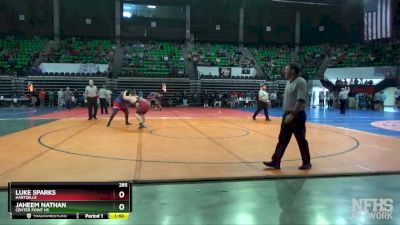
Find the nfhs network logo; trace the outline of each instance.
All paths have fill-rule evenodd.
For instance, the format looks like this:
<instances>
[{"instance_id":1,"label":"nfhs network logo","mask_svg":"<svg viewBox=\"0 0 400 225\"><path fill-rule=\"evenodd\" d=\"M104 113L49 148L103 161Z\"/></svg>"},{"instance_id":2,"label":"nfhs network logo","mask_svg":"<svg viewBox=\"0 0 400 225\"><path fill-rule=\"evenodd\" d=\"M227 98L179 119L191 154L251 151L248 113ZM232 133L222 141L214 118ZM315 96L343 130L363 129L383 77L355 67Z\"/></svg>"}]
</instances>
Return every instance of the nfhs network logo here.
<instances>
[{"instance_id":1,"label":"nfhs network logo","mask_svg":"<svg viewBox=\"0 0 400 225\"><path fill-rule=\"evenodd\" d=\"M369 219L374 220L391 220L393 219L392 215L394 207L393 208L394 203L393 199L375 198L360 198L358 199L352 199L352 218L360 218L364 216Z\"/></svg>"}]
</instances>

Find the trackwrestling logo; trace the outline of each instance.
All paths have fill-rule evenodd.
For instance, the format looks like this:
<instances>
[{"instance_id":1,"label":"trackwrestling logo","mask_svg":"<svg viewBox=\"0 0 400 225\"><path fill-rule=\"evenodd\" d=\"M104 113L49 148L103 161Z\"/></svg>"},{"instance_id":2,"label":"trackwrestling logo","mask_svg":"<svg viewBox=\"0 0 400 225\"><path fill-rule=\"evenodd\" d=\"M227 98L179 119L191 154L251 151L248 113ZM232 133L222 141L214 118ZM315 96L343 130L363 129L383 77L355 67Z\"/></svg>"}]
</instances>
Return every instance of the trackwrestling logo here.
<instances>
[{"instance_id":1,"label":"trackwrestling logo","mask_svg":"<svg viewBox=\"0 0 400 225\"><path fill-rule=\"evenodd\" d=\"M367 218L371 220L393 220L393 215L392 217L394 207L393 206L394 202L393 199L387 198L388 199L382 198L360 198L356 199L352 199L352 217L353 219L360 218L365 216Z\"/></svg>"}]
</instances>

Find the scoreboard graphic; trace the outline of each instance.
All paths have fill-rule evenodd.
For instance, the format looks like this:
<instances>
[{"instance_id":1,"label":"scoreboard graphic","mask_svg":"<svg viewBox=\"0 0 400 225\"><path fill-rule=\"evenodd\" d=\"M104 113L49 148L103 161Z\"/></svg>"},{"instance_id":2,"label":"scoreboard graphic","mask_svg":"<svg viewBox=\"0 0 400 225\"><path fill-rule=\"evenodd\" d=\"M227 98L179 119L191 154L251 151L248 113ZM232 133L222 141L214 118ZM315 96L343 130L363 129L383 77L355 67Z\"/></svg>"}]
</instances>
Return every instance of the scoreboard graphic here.
<instances>
[{"instance_id":1,"label":"scoreboard graphic","mask_svg":"<svg viewBox=\"0 0 400 225\"><path fill-rule=\"evenodd\" d=\"M84 183L65 182L61 183L35 183L13 182L8 184L8 200L9 204L8 210L12 219L128 219L132 209L131 195L132 191L132 186L127 182L122 182L100 183L96 182Z\"/></svg>"}]
</instances>

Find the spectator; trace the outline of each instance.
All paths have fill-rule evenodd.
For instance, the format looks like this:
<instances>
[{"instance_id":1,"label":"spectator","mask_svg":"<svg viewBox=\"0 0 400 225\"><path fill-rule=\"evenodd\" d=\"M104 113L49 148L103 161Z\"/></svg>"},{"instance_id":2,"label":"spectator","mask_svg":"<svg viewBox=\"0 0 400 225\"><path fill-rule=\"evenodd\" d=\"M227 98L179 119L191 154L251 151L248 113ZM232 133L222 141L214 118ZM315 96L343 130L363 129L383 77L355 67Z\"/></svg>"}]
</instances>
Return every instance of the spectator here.
<instances>
[{"instance_id":1,"label":"spectator","mask_svg":"<svg viewBox=\"0 0 400 225\"><path fill-rule=\"evenodd\" d=\"M183 97L182 101L184 106L188 106L188 98L186 90L185 92L184 90Z\"/></svg>"},{"instance_id":2,"label":"spectator","mask_svg":"<svg viewBox=\"0 0 400 225\"><path fill-rule=\"evenodd\" d=\"M358 92L355 96L355 101L356 109L358 109L360 104L360 95Z\"/></svg>"},{"instance_id":3,"label":"spectator","mask_svg":"<svg viewBox=\"0 0 400 225\"><path fill-rule=\"evenodd\" d=\"M319 94L319 106L323 108L324 108L325 100L325 95L324 91L320 91Z\"/></svg>"},{"instance_id":4,"label":"spectator","mask_svg":"<svg viewBox=\"0 0 400 225\"><path fill-rule=\"evenodd\" d=\"M333 107L334 97L335 99L333 92L330 92L328 96L328 108L332 108Z\"/></svg>"},{"instance_id":5,"label":"spectator","mask_svg":"<svg viewBox=\"0 0 400 225\"><path fill-rule=\"evenodd\" d=\"M203 100L203 106L204 108L208 107L208 96L207 92L204 92L202 96Z\"/></svg>"},{"instance_id":6,"label":"spectator","mask_svg":"<svg viewBox=\"0 0 400 225\"><path fill-rule=\"evenodd\" d=\"M315 91L313 91L312 96L312 105L315 106L315 100L316 96Z\"/></svg>"},{"instance_id":7,"label":"spectator","mask_svg":"<svg viewBox=\"0 0 400 225\"><path fill-rule=\"evenodd\" d=\"M108 114L108 110L107 95L107 90L105 85L103 85L101 89L99 91L100 106L101 110L101 114L106 113L104 114Z\"/></svg>"},{"instance_id":8,"label":"spectator","mask_svg":"<svg viewBox=\"0 0 400 225\"><path fill-rule=\"evenodd\" d=\"M181 100L179 92L177 91L175 94L175 105L180 105L181 104Z\"/></svg>"},{"instance_id":9,"label":"spectator","mask_svg":"<svg viewBox=\"0 0 400 225\"><path fill-rule=\"evenodd\" d=\"M57 94L58 96L58 100L57 104L58 102L58 107L60 108L64 106L65 102L64 92L63 89L60 89Z\"/></svg>"},{"instance_id":10,"label":"spectator","mask_svg":"<svg viewBox=\"0 0 400 225\"><path fill-rule=\"evenodd\" d=\"M374 109L378 111L381 111L382 109L381 101L382 97L380 92L376 92L374 96L373 103L374 101Z\"/></svg>"},{"instance_id":11,"label":"spectator","mask_svg":"<svg viewBox=\"0 0 400 225\"><path fill-rule=\"evenodd\" d=\"M359 84L359 80L356 78L355 77L354 84L354 85L358 85Z\"/></svg>"},{"instance_id":12,"label":"spectator","mask_svg":"<svg viewBox=\"0 0 400 225\"><path fill-rule=\"evenodd\" d=\"M371 87L373 85L373 81L371 80L370 79L368 83Z\"/></svg>"},{"instance_id":13,"label":"spectator","mask_svg":"<svg viewBox=\"0 0 400 225\"><path fill-rule=\"evenodd\" d=\"M216 97L216 99L214 103L214 107L218 107L216 106L221 107L222 107L222 94L220 93L218 93Z\"/></svg>"},{"instance_id":14,"label":"spectator","mask_svg":"<svg viewBox=\"0 0 400 225\"><path fill-rule=\"evenodd\" d=\"M231 94L230 92L230 106L231 108L235 108L236 107L237 97L233 91Z\"/></svg>"},{"instance_id":15,"label":"spectator","mask_svg":"<svg viewBox=\"0 0 400 225\"><path fill-rule=\"evenodd\" d=\"M67 109L71 110L72 108L72 100L73 94L69 87L67 87L64 93L64 98L65 104Z\"/></svg>"},{"instance_id":16,"label":"spectator","mask_svg":"<svg viewBox=\"0 0 400 225\"><path fill-rule=\"evenodd\" d=\"M73 106L82 106L83 104L83 99L82 97L81 99L79 94L78 89L75 88L73 92L73 98L72 103L73 101Z\"/></svg>"},{"instance_id":17,"label":"spectator","mask_svg":"<svg viewBox=\"0 0 400 225\"><path fill-rule=\"evenodd\" d=\"M367 110L373 110L374 108L373 99L372 94L367 94L365 98L365 102Z\"/></svg>"},{"instance_id":18,"label":"spectator","mask_svg":"<svg viewBox=\"0 0 400 225\"><path fill-rule=\"evenodd\" d=\"M354 85L354 81L351 77L349 84L350 85Z\"/></svg>"},{"instance_id":19,"label":"spectator","mask_svg":"<svg viewBox=\"0 0 400 225\"><path fill-rule=\"evenodd\" d=\"M394 109L399 108L400 106L400 89L398 86L394 93Z\"/></svg>"},{"instance_id":20,"label":"spectator","mask_svg":"<svg viewBox=\"0 0 400 225\"><path fill-rule=\"evenodd\" d=\"M54 107L54 99L55 95L54 97L55 93L53 91L49 91L48 93L49 97L49 107Z\"/></svg>"},{"instance_id":21,"label":"spectator","mask_svg":"<svg viewBox=\"0 0 400 225\"><path fill-rule=\"evenodd\" d=\"M37 100L38 96L38 94L36 90L34 90L31 94L31 101L32 107L36 107Z\"/></svg>"},{"instance_id":22,"label":"spectator","mask_svg":"<svg viewBox=\"0 0 400 225\"><path fill-rule=\"evenodd\" d=\"M39 93L40 107L43 107L41 108L45 107L45 103L46 95L47 94L44 90L43 87Z\"/></svg>"},{"instance_id":23,"label":"spectator","mask_svg":"<svg viewBox=\"0 0 400 225\"><path fill-rule=\"evenodd\" d=\"M277 96L276 92L272 92L270 96L271 105L271 109L272 108L276 107L277 101Z\"/></svg>"},{"instance_id":24,"label":"spectator","mask_svg":"<svg viewBox=\"0 0 400 225\"><path fill-rule=\"evenodd\" d=\"M338 77L335 83L336 86L339 86L340 85L340 81Z\"/></svg>"},{"instance_id":25,"label":"spectator","mask_svg":"<svg viewBox=\"0 0 400 225\"><path fill-rule=\"evenodd\" d=\"M208 96L208 104L210 104L214 102L214 94L211 92L209 92L207 98Z\"/></svg>"},{"instance_id":26,"label":"spectator","mask_svg":"<svg viewBox=\"0 0 400 225\"><path fill-rule=\"evenodd\" d=\"M107 89L106 96L107 101L108 105L108 107L109 107L113 106L111 105L112 101L111 102L112 98L112 91L109 89Z\"/></svg>"},{"instance_id":27,"label":"spectator","mask_svg":"<svg viewBox=\"0 0 400 225\"><path fill-rule=\"evenodd\" d=\"M386 95L385 95L384 91L382 91L380 92L381 96L380 102L382 110L384 109L384 103L386 99Z\"/></svg>"}]
</instances>

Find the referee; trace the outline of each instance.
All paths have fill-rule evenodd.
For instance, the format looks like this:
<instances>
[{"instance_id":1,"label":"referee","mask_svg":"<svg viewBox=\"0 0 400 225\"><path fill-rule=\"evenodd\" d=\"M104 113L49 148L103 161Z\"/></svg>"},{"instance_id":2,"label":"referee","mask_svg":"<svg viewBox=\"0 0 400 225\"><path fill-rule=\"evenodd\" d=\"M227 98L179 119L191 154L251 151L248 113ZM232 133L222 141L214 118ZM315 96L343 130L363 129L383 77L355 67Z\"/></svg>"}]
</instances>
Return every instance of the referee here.
<instances>
[{"instance_id":1,"label":"referee","mask_svg":"<svg viewBox=\"0 0 400 225\"><path fill-rule=\"evenodd\" d=\"M269 95L267 91L266 91L267 89L266 84L261 84L260 89L258 95L257 105L257 109L252 116L253 120L256 120L257 115L263 110L266 118L266 121L271 121L269 117L268 110L268 105L270 104Z\"/></svg>"},{"instance_id":2,"label":"referee","mask_svg":"<svg viewBox=\"0 0 400 225\"><path fill-rule=\"evenodd\" d=\"M345 88L342 88L338 96L339 101L340 105L340 114L345 114L347 104L348 100L348 96L350 89L349 87Z\"/></svg>"},{"instance_id":3,"label":"referee","mask_svg":"<svg viewBox=\"0 0 400 225\"><path fill-rule=\"evenodd\" d=\"M307 83L304 78L299 76L300 66L296 63L290 63L285 69L286 74L285 74L288 81L286 85L284 93L283 106L284 112L279 137L279 141L276 147L275 152L272 157L272 161L268 162L263 162L264 165L277 169L280 169L281 160L293 134L294 134L300 149L302 160L302 165L297 169L302 170L306 170L311 169L312 166L310 160L309 147L306 138L306 128L305 124L306 120L306 113L305 113L307 94Z\"/></svg>"},{"instance_id":4,"label":"referee","mask_svg":"<svg viewBox=\"0 0 400 225\"><path fill-rule=\"evenodd\" d=\"M85 100L86 105L87 103L88 111L88 120L92 120L93 117L96 121L98 119L96 118L97 112L97 105L98 91L97 87L93 85L93 80L89 80L89 84L90 85L86 86L84 94Z\"/></svg>"}]
</instances>

